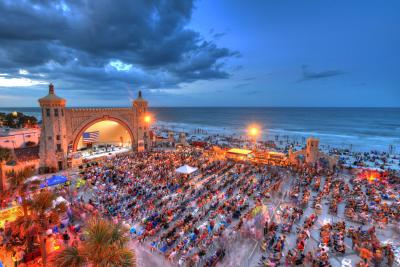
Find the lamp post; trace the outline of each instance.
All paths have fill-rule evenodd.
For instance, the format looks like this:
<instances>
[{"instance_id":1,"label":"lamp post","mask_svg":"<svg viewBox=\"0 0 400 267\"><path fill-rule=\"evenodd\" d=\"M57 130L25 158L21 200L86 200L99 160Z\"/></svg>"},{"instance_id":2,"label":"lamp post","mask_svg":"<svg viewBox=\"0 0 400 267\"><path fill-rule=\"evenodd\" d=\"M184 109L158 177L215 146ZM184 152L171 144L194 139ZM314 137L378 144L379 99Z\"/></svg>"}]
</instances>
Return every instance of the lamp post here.
<instances>
[{"instance_id":1,"label":"lamp post","mask_svg":"<svg viewBox=\"0 0 400 267\"><path fill-rule=\"evenodd\" d=\"M146 128L149 132L151 124L153 122L153 118L152 118L151 114L145 114L145 117L144 115L143 120L146 126ZM145 145L146 149L148 148L150 140L150 136L147 136L147 131L144 132L145 136L144 137L145 141Z\"/></svg>"},{"instance_id":2,"label":"lamp post","mask_svg":"<svg viewBox=\"0 0 400 267\"><path fill-rule=\"evenodd\" d=\"M144 116L144 122L149 125L152 121L152 119L151 115L148 114Z\"/></svg>"},{"instance_id":3,"label":"lamp post","mask_svg":"<svg viewBox=\"0 0 400 267\"><path fill-rule=\"evenodd\" d=\"M248 134L250 138L253 143L254 147L256 147L256 145L257 137L260 136L261 132L261 130L259 126L257 125L250 125L247 130Z\"/></svg>"}]
</instances>

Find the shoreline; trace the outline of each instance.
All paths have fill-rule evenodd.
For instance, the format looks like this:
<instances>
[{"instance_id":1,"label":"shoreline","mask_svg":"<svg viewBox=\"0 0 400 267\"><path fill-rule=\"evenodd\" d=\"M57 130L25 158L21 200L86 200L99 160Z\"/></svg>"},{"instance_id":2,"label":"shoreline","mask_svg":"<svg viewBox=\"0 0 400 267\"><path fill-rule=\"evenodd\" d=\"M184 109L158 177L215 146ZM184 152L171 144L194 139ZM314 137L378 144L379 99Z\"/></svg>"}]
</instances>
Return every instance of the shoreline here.
<instances>
[{"instance_id":1,"label":"shoreline","mask_svg":"<svg viewBox=\"0 0 400 267\"><path fill-rule=\"evenodd\" d=\"M373 150L389 152L391 144L394 152L400 154L400 109L393 109L393 112L387 112L387 109L377 108L289 108L227 108L205 107L182 107L178 108L150 107L149 110L154 118L156 127L165 128L192 133L195 129L200 128L211 134L236 135L244 135L249 123L255 123L260 127L264 139L275 140L275 136L287 136L299 142L310 136L318 137L324 145L342 149L348 149L361 152L369 152ZM6 108L0 108L0 112L10 112L17 111L41 119L41 111L39 107L19 108Z\"/></svg>"},{"instance_id":2,"label":"shoreline","mask_svg":"<svg viewBox=\"0 0 400 267\"><path fill-rule=\"evenodd\" d=\"M400 170L400 153L392 152L392 153L374 150L368 151L356 151L346 148L338 148L321 142L319 147L321 151L329 155L337 155L345 167L358 168L366 168L378 170L391 170L399 172ZM200 128L193 132L185 132L187 136L187 140L191 142L195 141L206 142L212 145L216 145L224 147L237 147L248 148L254 146L254 142L244 135L235 135L211 134ZM289 136L282 136L282 135L270 140L257 140L257 148L263 150L270 150L287 153L290 147L294 149L294 151L304 149L306 142L306 138L302 136L302 142L299 142L298 139L293 139ZM154 127L154 130L158 135L166 137L169 129L165 128L160 128ZM179 132L175 131L175 138L178 138ZM274 147L270 145L274 143Z\"/></svg>"}]
</instances>

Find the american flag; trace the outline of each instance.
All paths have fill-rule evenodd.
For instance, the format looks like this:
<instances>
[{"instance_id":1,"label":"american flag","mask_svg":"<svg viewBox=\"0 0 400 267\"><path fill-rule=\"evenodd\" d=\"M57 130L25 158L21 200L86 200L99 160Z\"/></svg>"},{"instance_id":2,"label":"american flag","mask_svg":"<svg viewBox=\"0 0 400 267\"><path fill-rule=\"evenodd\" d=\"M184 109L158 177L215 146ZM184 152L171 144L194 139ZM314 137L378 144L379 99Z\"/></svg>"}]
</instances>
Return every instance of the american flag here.
<instances>
[{"instance_id":1,"label":"american flag","mask_svg":"<svg viewBox=\"0 0 400 267\"><path fill-rule=\"evenodd\" d=\"M93 132L84 132L83 135L83 142L86 143L90 143L97 142L99 139L99 131L95 131Z\"/></svg>"}]
</instances>

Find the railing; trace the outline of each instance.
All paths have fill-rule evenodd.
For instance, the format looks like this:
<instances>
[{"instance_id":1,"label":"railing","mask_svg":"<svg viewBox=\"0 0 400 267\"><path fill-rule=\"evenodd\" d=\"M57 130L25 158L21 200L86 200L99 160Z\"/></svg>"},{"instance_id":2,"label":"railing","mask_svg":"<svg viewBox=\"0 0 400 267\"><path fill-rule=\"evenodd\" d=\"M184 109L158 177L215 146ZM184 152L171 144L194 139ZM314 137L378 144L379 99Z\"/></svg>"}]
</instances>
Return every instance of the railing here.
<instances>
[{"instance_id":1,"label":"railing","mask_svg":"<svg viewBox=\"0 0 400 267\"><path fill-rule=\"evenodd\" d=\"M80 107L76 108L66 108L66 110L73 112L91 111L131 111L132 109L133 108L125 107Z\"/></svg>"}]
</instances>

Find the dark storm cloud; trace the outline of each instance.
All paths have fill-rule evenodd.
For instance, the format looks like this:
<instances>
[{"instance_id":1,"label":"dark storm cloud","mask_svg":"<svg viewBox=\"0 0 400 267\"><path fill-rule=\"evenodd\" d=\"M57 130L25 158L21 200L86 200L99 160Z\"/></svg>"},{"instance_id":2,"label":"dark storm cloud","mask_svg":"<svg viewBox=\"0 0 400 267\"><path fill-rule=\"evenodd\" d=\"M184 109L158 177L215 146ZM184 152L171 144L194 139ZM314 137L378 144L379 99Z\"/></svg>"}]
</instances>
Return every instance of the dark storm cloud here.
<instances>
[{"instance_id":1,"label":"dark storm cloud","mask_svg":"<svg viewBox=\"0 0 400 267\"><path fill-rule=\"evenodd\" d=\"M224 32L219 32L221 33L216 33L211 36L215 39L219 39L226 35L228 33Z\"/></svg>"},{"instance_id":2,"label":"dark storm cloud","mask_svg":"<svg viewBox=\"0 0 400 267\"><path fill-rule=\"evenodd\" d=\"M309 70L308 66L304 66L306 65L302 66L302 77L299 81L299 82L306 81L321 79L332 77L345 74L344 73L344 72L340 70L329 70L318 72L314 72Z\"/></svg>"},{"instance_id":3,"label":"dark storm cloud","mask_svg":"<svg viewBox=\"0 0 400 267\"><path fill-rule=\"evenodd\" d=\"M6 73L19 78L18 69L25 69L30 73L24 76L33 78L40 74L41 79L62 83L63 88L70 90L94 89L98 91L117 90L120 86L129 83L141 88L178 88L181 83L199 80L222 79L230 75L225 69L226 60L240 54L227 48L220 47L212 40L206 40L197 32L187 28L194 7L193 1L185 0L178 1L164 0L143 1L125 0L98 0L94 1L74 0L35 0L19 1L5 0L0 2L0 73ZM116 61L121 69L109 64Z\"/></svg>"}]
</instances>

